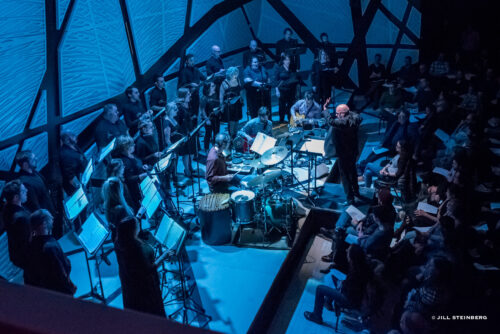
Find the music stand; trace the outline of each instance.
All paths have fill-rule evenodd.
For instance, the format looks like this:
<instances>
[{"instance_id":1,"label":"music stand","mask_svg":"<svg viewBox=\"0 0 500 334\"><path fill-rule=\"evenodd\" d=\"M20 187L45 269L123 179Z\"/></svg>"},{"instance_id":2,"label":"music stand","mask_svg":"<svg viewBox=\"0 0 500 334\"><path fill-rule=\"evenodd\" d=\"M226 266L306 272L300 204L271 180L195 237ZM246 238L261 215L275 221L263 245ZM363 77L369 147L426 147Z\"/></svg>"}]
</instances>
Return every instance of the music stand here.
<instances>
[{"instance_id":1,"label":"music stand","mask_svg":"<svg viewBox=\"0 0 500 334\"><path fill-rule=\"evenodd\" d=\"M187 235L186 229L174 220L167 215L164 215L154 235L155 238L158 242L161 245L171 252L176 256L178 255L182 247Z\"/></svg>"},{"instance_id":2,"label":"music stand","mask_svg":"<svg viewBox=\"0 0 500 334\"><path fill-rule=\"evenodd\" d=\"M90 159L83 173L82 172L81 182L84 187L87 186L87 185L90 180L92 174L94 170L93 164L93 160L91 157Z\"/></svg>"},{"instance_id":3,"label":"music stand","mask_svg":"<svg viewBox=\"0 0 500 334\"><path fill-rule=\"evenodd\" d=\"M174 157L174 156L171 152L164 157L159 160L154 166L157 173L161 173L165 171L167 169Z\"/></svg>"},{"instance_id":4,"label":"music stand","mask_svg":"<svg viewBox=\"0 0 500 334\"><path fill-rule=\"evenodd\" d=\"M152 182L147 188L145 191L143 200L141 201L141 205L145 208L145 212L148 218L151 218L154 214L160 205L162 198L158 191L156 187Z\"/></svg>"},{"instance_id":5,"label":"music stand","mask_svg":"<svg viewBox=\"0 0 500 334\"><path fill-rule=\"evenodd\" d=\"M104 304L106 304L106 300L104 293L100 269L100 263L98 260L97 254L99 250L104 254L102 247L109 234L109 232L99 218L93 212L90 215L75 235L77 239L85 251L85 255L89 277L90 285L90 292L89 292L78 297L79 299L94 298L100 301ZM98 276L100 291L100 295L99 293L94 285L90 268L90 260L95 260Z\"/></svg>"},{"instance_id":6,"label":"music stand","mask_svg":"<svg viewBox=\"0 0 500 334\"><path fill-rule=\"evenodd\" d=\"M316 173L317 165L317 161L316 159L318 155L325 156L324 145L324 140L308 138L306 138L304 142L301 146L299 150L301 152L306 153L309 157L308 180L308 197L310 196L311 170L314 169L314 192L317 188L317 177Z\"/></svg>"},{"instance_id":7,"label":"music stand","mask_svg":"<svg viewBox=\"0 0 500 334\"><path fill-rule=\"evenodd\" d=\"M260 155L262 155L268 150L272 148L276 145L277 139L260 132L258 132L251 147L250 146L250 151L252 151Z\"/></svg>"},{"instance_id":8,"label":"music stand","mask_svg":"<svg viewBox=\"0 0 500 334\"><path fill-rule=\"evenodd\" d=\"M114 139L107 145L103 148L101 149L98 162L102 162L111 152L114 148L116 140L116 138L112 138Z\"/></svg>"},{"instance_id":9,"label":"music stand","mask_svg":"<svg viewBox=\"0 0 500 334\"><path fill-rule=\"evenodd\" d=\"M88 204L88 199L81 185L76 192L66 200L63 204L66 216L70 221L72 221L79 216L79 215L85 208Z\"/></svg>"}]
</instances>

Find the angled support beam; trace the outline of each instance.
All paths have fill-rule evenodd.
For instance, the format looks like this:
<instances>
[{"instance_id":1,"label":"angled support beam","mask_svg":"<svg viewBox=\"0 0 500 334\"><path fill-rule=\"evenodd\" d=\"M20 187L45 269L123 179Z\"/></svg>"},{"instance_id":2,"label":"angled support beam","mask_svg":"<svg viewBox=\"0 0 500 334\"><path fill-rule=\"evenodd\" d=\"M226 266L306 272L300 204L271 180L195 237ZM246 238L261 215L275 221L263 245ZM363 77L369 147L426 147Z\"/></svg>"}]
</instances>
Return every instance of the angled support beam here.
<instances>
[{"instance_id":1,"label":"angled support beam","mask_svg":"<svg viewBox=\"0 0 500 334\"><path fill-rule=\"evenodd\" d=\"M66 11L65 16L59 30L58 31L58 39L61 39L65 32L67 28L76 0L70 0L68 7Z\"/></svg>"},{"instance_id":2,"label":"angled support beam","mask_svg":"<svg viewBox=\"0 0 500 334\"><path fill-rule=\"evenodd\" d=\"M395 25L405 34L418 46L420 43L420 39L402 22L397 19L395 15L390 12L383 4L380 4L379 8L382 13Z\"/></svg>"},{"instance_id":3,"label":"angled support beam","mask_svg":"<svg viewBox=\"0 0 500 334\"><path fill-rule=\"evenodd\" d=\"M142 84L142 78L138 58L137 52L130 22L127 5L125 0L119 0L121 10L126 32L128 42L135 74L136 80L136 85Z\"/></svg>"},{"instance_id":4,"label":"angled support beam","mask_svg":"<svg viewBox=\"0 0 500 334\"><path fill-rule=\"evenodd\" d=\"M291 27L304 42L309 49L314 53L320 45L319 41L316 38L307 28L293 13L281 0L267 0L268 2L276 11Z\"/></svg>"},{"instance_id":5,"label":"angled support beam","mask_svg":"<svg viewBox=\"0 0 500 334\"><path fill-rule=\"evenodd\" d=\"M357 59L358 77L358 83L361 88L367 87L368 83L368 61L366 51L366 42L364 37L369 28L371 22L364 18L362 14L361 4L360 0L351 0L351 13L353 24L354 30L354 34L359 36L363 36L363 38L358 38L355 50L355 58ZM348 78L348 72L346 72L346 78Z\"/></svg>"},{"instance_id":6,"label":"angled support beam","mask_svg":"<svg viewBox=\"0 0 500 334\"><path fill-rule=\"evenodd\" d=\"M394 62L397 51L400 47L402 38L404 34L403 30L400 28L398 35L396 39L395 45L392 50L391 53L389 60L387 64L387 69L388 73L391 73L392 66ZM402 25L406 27L409 17L411 11L412 5L408 2L403 18L402 23Z\"/></svg>"}]
</instances>

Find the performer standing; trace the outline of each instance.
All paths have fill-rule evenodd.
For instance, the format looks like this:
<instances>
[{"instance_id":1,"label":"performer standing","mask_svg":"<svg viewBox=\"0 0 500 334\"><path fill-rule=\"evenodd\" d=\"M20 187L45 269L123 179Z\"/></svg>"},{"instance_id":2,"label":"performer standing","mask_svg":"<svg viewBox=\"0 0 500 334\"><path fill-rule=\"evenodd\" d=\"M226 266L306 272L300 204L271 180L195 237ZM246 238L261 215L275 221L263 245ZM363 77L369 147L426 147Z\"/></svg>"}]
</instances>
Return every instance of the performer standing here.
<instances>
[{"instance_id":1,"label":"performer standing","mask_svg":"<svg viewBox=\"0 0 500 334\"><path fill-rule=\"evenodd\" d=\"M258 56L252 56L250 65L245 68L244 73L244 81L246 88L247 106L247 110L251 118L257 117L257 114L260 107L265 106L271 111L270 83L270 79L267 72L260 64Z\"/></svg>"},{"instance_id":2,"label":"performer standing","mask_svg":"<svg viewBox=\"0 0 500 334\"><path fill-rule=\"evenodd\" d=\"M239 78L239 71L237 67L229 67L226 72L226 79L222 83L220 87L219 99L223 114L222 121L228 122L228 127L231 138L236 136L238 122L242 119L242 104L241 93L242 87Z\"/></svg>"},{"instance_id":3,"label":"performer standing","mask_svg":"<svg viewBox=\"0 0 500 334\"><path fill-rule=\"evenodd\" d=\"M262 64L265 60L265 55L262 49L258 48L258 46L257 41L253 40L251 40L249 46L249 50L246 51L243 55L243 68L244 68L250 65L253 57L257 57L260 63Z\"/></svg>"},{"instance_id":4,"label":"performer standing","mask_svg":"<svg viewBox=\"0 0 500 334\"><path fill-rule=\"evenodd\" d=\"M336 118L332 118L329 114L324 115L329 120L329 124L333 127L333 138L338 158L337 160L339 168L341 180L347 199L346 205L350 205L354 204L354 197L360 197L359 188L357 180L356 161L358 153L358 131L361 121L361 119L357 113L350 111L346 104L339 104L336 109ZM333 182L333 167L326 182Z\"/></svg>"},{"instance_id":5,"label":"performer standing","mask_svg":"<svg viewBox=\"0 0 500 334\"><path fill-rule=\"evenodd\" d=\"M190 103L193 110L197 111L200 103L199 88L201 81L205 81L206 77L199 69L195 67L195 59L193 54L187 54L185 57L185 62L182 68L179 73L178 88L189 88L191 95L191 101Z\"/></svg>"},{"instance_id":6,"label":"performer standing","mask_svg":"<svg viewBox=\"0 0 500 334\"><path fill-rule=\"evenodd\" d=\"M279 99L279 120L281 124L285 121L285 117L288 113L294 102L297 82L295 74L291 72L290 67L291 59L289 55L284 55L281 60L279 68L275 71L276 95Z\"/></svg>"},{"instance_id":7,"label":"performer standing","mask_svg":"<svg viewBox=\"0 0 500 334\"><path fill-rule=\"evenodd\" d=\"M335 85L337 80L336 76L339 70L339 69L336 63L332 62L326 50L320 49L318 59L314 61L312 66L311 75L312 88L319 98L320 103L324 103L327 98L331 97L332 89Z\"/></svg>"},{"instance_id":8,"label":"performer standing","mask_svg":"<svg viewBox=\"0 0 500 334\"><path fill-rule=\"evenodd\" d=\"M220 56L221 52L221 50L219 46L215 45L213 45L211 49L211 53L212 53L211 57L207 60L206 65L206 69L207 75L217 74L218 73L223 72L225 68L222 60Z\"/></svg>"},{"instance_id":9,"label":"performer standing","mask_svg":"<svg viewBox=\"0 0 500 334\"><path fill-rule=\"evenodd\" d=\"M293 31L289 28L285 28L284 33L284 38L280 40L276 43L276 54L279 60L281 58L286 54L289 54L289 50L297 47L298 43L297 39L292 38ZM300 55L296 55L291 58L291 64L290 66L292 71L296 71L300 69Z\"/></svg>"},{"instance_id":10,"label":"performer standing","mask_svg":"<svg viewBox=\"0 0 500 334\"><path fill-rule=\"evenodd\" d=\"M197 113L193 112L190 104L191 96L189 89L183 88L179 88L177 95L178 95L177 106L178 111L176 120L178 124L179 133L185 136L190 134L190 133L194 128L197 121ZM191 137L188 142L182 145L179 149L178 154L182 157L182 161L184 166L184 175L189 178L194 172L191 163L196 150L196 137Z\"/></svg>"},{"instance_id":11,"label":"performer standing","mask_svg":"<svg viewBox=\"0 0 500 334\"><path fill-rule=\"evenodd\" d=\"M208 118L205 127L206 131L204 141L204 148L207 152L209 148L209 143L214 141L216 134L219 133L220 128L221 114L221 110L219 100L216 91L216 84L213 82L209 82L203 86L203 96L201 100L200 109L200 114L199 118L201 122L202 121Z\"/></svg>"}]
</instances>

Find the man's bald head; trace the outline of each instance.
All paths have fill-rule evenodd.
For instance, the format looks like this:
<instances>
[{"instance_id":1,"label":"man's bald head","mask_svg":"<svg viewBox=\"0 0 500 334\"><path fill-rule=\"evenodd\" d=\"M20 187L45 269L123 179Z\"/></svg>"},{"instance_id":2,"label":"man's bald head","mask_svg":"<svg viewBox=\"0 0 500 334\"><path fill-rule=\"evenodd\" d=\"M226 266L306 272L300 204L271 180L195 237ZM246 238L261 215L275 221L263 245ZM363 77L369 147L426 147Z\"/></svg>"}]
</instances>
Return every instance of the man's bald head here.
<instances>
[{"instance_id":1,"label":"man's bald head","mask_svg":"<svg viewBox=\"0 0 500 334\"><path fill-rule=\"evenodd\" d=\"M211 49L212 51L212 53L217 59L220 55L221 50L220 47L218 45L213 45Z\"/></svg>"},{"instance_id":2,"label":"man's bald head","mask_svg":"<svg viewBox=\"0 0 500 334\"><path fill-rule=\"evenodd\" d=\"M338 118L342 118L346 116L347 115L349 111L349 107L345 104L339 104L336 108L336 115Z\"/></svg>"}]
</instances>

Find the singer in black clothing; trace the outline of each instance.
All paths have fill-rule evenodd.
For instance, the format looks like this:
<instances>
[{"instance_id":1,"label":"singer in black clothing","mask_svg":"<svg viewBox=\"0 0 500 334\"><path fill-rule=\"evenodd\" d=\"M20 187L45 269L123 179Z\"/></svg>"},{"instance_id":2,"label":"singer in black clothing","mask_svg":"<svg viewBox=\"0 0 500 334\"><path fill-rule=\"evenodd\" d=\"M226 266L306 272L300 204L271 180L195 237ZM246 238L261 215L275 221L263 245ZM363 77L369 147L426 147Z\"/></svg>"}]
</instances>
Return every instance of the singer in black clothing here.
<instances>
[{"instance_id":1,"label":"singer in black clothing","mask_svg":"<svg viewBox=\"0 0 500 334\"><path fill-rule=\"evenodd\" d=\"M219 46L215 45L213 45L211 49L211 53L212 53L211 57L207 60L206 65L205 64L206 68L207 75L217 74L218 73L225 69L222 59L220 57L221 51Z\"/></svg>"},{"instance_id":2,"label":"singer in black clothing","mask_svg":"<svg viewBox=\"0 0 500 334\"><path fill-rule=\"evenodd\" d=\"M290 70L290 66L291 60L289 55L285 55L282 60L278 69L276 70L275 75L276 95L279 99L279 119L282 124L285 120L285 116L289 117L289 112L295 100L296 89L297 83L296 74Z\"/></svg>"},{"instance_id":3,"label":"singer in black clothing","mask_svg":"<svg viewBox=\"0 0 500 334\"><path fill-rule=\"evenodd\" d=\"M101 149L110 143L113 139L118 137L122 135L126 135L128 130L126 126L123 121L119 119L118 109L115 104L106 104L103 108L103 112L102 117L99 121L95 129L95 135L96 143L99 149Z\"/></svg>"},{"instance_id":4,"label":"singer in black clothing","mask_svg":"<svg viewBox=\"0 0 500 334\"><path fill-rule=\"evenodd\" d=\"M61 172L63 179L63 188L67 195L71 195L79 188L82 174L86 167L88 162L82 151L77 145L77 139L76 135L68 131L64 131L61 135L62 146L60 152L60 162Z\"/></svg>"},{"instance_id":5,"label":"singer in black clothing","mask_svg":"<svg viewBox=\"0 0 500 334\"><path fill-rule=\"evenodd\" d=\"M261 65L257 56L253 56L250 65L246 67L243 74L244 78L244 83L246 88L247 106L247 110L251 118L256 118L260 107L265 106L270 112L271 108L270 83L270 78L268 73Z\"/></svg>"},{"instance_id":6,"label":"singer in black clothing","mask_svg":"<svg viewBox=\"0 0 500 334\"><path fill-rule=\"evenodd\" d=\"M286 55L284 54L289 54L289 50L297 47L298 43L297 39L292 38L293 31L289 28L286 28L283 33L284 34L284 38L280 40L276 43L276 54L279 59ZM290 56L291 63L290 66L291 71L295 72L300 69L300 55Z\"/></svg>"},{"instance_id":7,"label":"singer in black clothing","mask_svg":"<svg viewBox=\"0 0 500 334\"><path fill-rule=\"evenodd\" d=\"M163 75L156 75L155 78L154 86L149 93L150 97L149 105L151 109L155 112L159 111L166 106L167 100L167 95L165 87L164 89L165 81Z\"/></svg>"},{"instance_id":8,"label":"singer in black clothing","mask_svg":"<svg viewBox=\"0 0 500 334\"><path fill-rule=\"evenodd\" d=\"M30 222L33 233L33 237L29 249L29 260L24 275L26 284L59 292L70 295L73 295L76 291L76 287L70 279L71 264L61 248L58 242L52 235L53 217L47 210L42 209L36 211L31 215Z\"/></svg>"},{"instance_id":9,"label":"singer in black clothing","mask_svg":"<svg viewBox=\"0 0 500 334\"><path fill-rule=\"evenodd\" d=\"M333 67L337 67L338 69L338 56L336 50L335 45L329 41L328 35L324 32L320 35L320 40L321 40L319 49L318 50L318 55L316 56L319 56L319 50L324 50L327 54L329 59L332 66Z\"/></svg>"},{"instance_id":10,"label":"singer in black clothing","mask_svg":"<svg viewBox=\"0 0 500 334\"><path fill-rule=\"evenodd\" d=\"M214 142L216 134L219 133L220 128L221 116L221 111L219 97L217 94L216 84L213 82L208 82L203 87L203 96L201 100L200 109L200 115L199 117L200 121L207 119L205 126L206 131L204 141L204 149L208 152L210 142Z\"/></svg>"},{"instance_id":11,"label":"singer in black clothing","mask_svg":"<svg viewBox=\"0 0 500 334\"><path fill-rule=\"evenodd\" d=\"M313 62L311 74L312 89L316 93L319 98L320 103L324 103L328 97L331 97L332 89L336 84L338 80L337 78L337 74L339 70L338 65L329 58L329 54L324 50L320 50L318 59Z\"/></svg>"},{"instance_id":12,"label":"singer in black clothing","mask_svg":"<svg viewBox=\"0 0 500 334\"><path fill-rule=\"evenodd\" d=\"M258 60L261 65L265 60L266 59L265 54L262 49L258 48L258 46L257 41L253 40L251 40L249 46L249 50L245 51L243 55L243 68L245 68L250 65L253 57L257 57Z\"/></svg>"},{"instance_id":13,"label":"singer in black clothing","mask_svg":"<svg viewBox=\"0 0 500 334\"><path fill-rule=\"evenodd\" d=\"M188 53L185 57L185 63L179 73L178 88L188 88L191 94L191 98L190 105L193 110L198 111L200 103L199 88L201 82L206 80L206 76L197 68L195 66L195 60L194 55Z\"/></svg>"},{"instance_id":14,"label":"singer in black clothing","mask_svg":"<svg viewBox=\"0 0 500 334\"><path fill-rule=\"evenodd\" d=\"M28 248L31 237L31 230L29 222L30 216L30 212L25 208L23 206L27 199L27 188L18 180L14 180L7 183L4 188L2 194L6 201L3 211L3 219L8 239L8 243L9 257L12 263L21 269L25 269L28 261Z\"/></svg>"},{"instance_id":15,"label":"singer in black clothing","mask_svg":"<svg viewBox=\"0 0 500 334\"><path fill-rule=\"evenodd\" d=\"M144 107L140 98L139 90L135 87L128 87L125 92L127 98L127 102L123 103L122 110L126 124L132 136L137 132L137 126L140 118L146 111ZM152 116L152 110L147 111L147 112L150 117Z\"/></svg>"}]
</instances>

